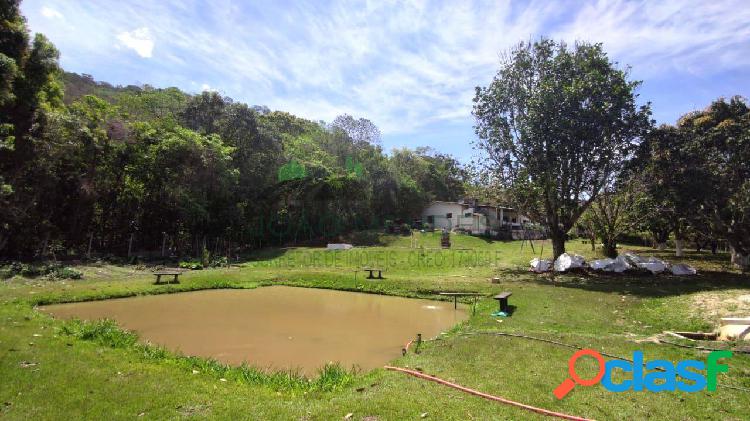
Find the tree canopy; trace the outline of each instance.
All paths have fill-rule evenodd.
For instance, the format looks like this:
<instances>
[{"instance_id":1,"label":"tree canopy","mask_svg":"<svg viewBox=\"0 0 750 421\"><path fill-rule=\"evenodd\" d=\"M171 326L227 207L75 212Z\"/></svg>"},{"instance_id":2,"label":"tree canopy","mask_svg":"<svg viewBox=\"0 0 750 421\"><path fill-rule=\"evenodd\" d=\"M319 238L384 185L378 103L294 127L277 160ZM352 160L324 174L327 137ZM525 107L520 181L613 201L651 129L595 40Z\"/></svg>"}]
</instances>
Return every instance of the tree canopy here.
<instances>
[{"instance_id":1,"label":"tree canopy","mask_svg":"<svg viewBox=\"0 0 750 421\"><path fill-rule=\"evenodd\" d=\"M203 248L211 250L329 239L353 229L381 226L385 220L417 217L428 200L457 198L466 179L461 164L451 157L426 149L394 151L391 155L382 152L379 129L368 119L342 115L329 124L303 119L282 111L272 111L264 106L250 106L214 92L190 94L175 88L158 89L150 86L116 86L94 80L93 76L61 72L56 48L40 34L32 39L15 0L0 6L0 248L0 256L12 258L45 257L52 248L80 256L92 251L120 255L133 251L199 254Z\"/></svg>"},{"instance_id":2,"label":"tree canopy","mask_svg":"<svg viewBox=\"0 0 750 421\"><path fill-rule=\"evenodd\" d=\"M543 39L533 43L522 43L508 53L492 82L486 87L476 89L474 112L479 148L487 153L491 163L486 166L510 191L516 205L533 219L548 226L556 257L563 253L566 234L582 214L619 172L649 125L649 105L637 107L635 91L640 82L629 81L627 72L617 68L604 52L600 44L577 43L571 47L566 44Z\"/></svg>"}]
</instances>

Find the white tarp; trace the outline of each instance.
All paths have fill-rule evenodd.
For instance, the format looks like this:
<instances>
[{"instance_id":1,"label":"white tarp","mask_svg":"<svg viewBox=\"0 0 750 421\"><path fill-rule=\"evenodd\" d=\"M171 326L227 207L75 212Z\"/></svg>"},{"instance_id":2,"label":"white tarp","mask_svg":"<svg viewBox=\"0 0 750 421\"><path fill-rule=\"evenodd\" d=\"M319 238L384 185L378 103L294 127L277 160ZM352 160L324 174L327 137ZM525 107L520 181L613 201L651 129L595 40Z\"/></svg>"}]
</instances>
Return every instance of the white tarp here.
<instances>
[{"instance_id":1,"label":"white tarp","mask_svg":"<svg viewBox=\"0 0 750 421\"><path fill-rule=\"evenodd\" d=\"M553 263L549 260L544 260L537 258L535 258L530 261L531 270L535 272L540 273L549 271Z\"/></svg>"},{"instance_id":2,"label":"white tarp","mask_svg":"<svg viewBox=\"0 0 750 421\"><path fill-rule=\"evenodd\" d=\"M697 271L696 269L686 264L680 263L681 264L676 264L671 267L671 270L672 274L677 275L694 275L698 272Z\"/></svg>"},{"instance_id":3,"label":"white tarp","mask_svg":"<svg viewBox=\"0 0 750 421\"><path fill-rule=\"evenodd\" d=\"M681 264L671 265L667 262L654 257L645 258L634 253L630 252L620 255L614 259L607 258L592 261L588 266L594 270L600 270L620 273L634 268L638 268L650 271L653 275L671 269L671 272L676 275L695 275L697 272L695 268L685 264Z\"/></svg>"},{"instance_id":4,"label":"white tarp","mask_svg":"<svg viewBox=\"0 0 750 421\"><path fill-rule=\"evenodd\" d=\"M612 272L621 273L627 270L632 269L632 266L624 256L621 255L614 259L608 258L596 260L592 261L589 265L593 270L600 270L608 272Z\"/></svg>"},{"instance_id":5,"label":"white tarp","mask_svg":"<svg viewBox=\"0 0 750 421\"><path fill-rule=\"evenodd\" d=\"M615 263L615 260L610 258L606 258L604 259L600 259L590 262L589 266L594 270L607 270L607 268Z\"/></svg>"},{"instance_id":6,"label":"white tarp","mask_svg":"<svg viewBox=\"0 0 750 421\"><path fill-rule=\"evenodd\" d=\"M654 261L650 261L638 264L638 267L649 271L654 274L660 273L667 269L667 265L662 261L655 259Z\"/></svg>"},{"instance_id":7,"label":"white tarp","mask_svg":"<svg viewBox=\"0 0 750 421\"><path fill-rule=\"evenodd\" d=\"M669 263L654 257L645 258L634 253L629 252L624 254L625 259L631 264L636 267L650 271L653 274L661 273L669 268Z\"/></svg>"},{"instance_id":8,"label":"white tarp","mask_svg":"<svg viewBox=\"0 0 750 421\"><path fill-rule=\"evenodd\" d=\"M629 261L632 265L637 266L638 264L645 263L648 261L642 257L634 253L630 252L627 252L620 256L622 256Z\"/></svg>"},{"instance_id":9,"label":"white tarp","mask_svg":"<svg viewBox=\"0 0 750 421\"><path fill-rule=\"evenodd\" d=\"M581 268L585 266L585 261L583 257L579 255L571 255L567 253L563 253L558 257L554 263L554 270L558 272L563 272L570 269L577 268Z\"/></svg>"},{"instance_id":10,"label":"white tarp","mask_svg":"<svg viewBox=\"0 0 750 421\"><path fill-rule=\"evenodd\" d=\"M619 255L614 259L615 261L607 270L612 272L621 273L627 270L632 269L632 265L628 262L627 258L621 255Z\"/></svg>"},{"instance_id":11,"label":"white tarp","mask_svg":"<svg viewBox=\"0 0 750 421\"><path fill-rule=\"evenodd\" d=\"M327 250L348 250L353 248L354 247L350 244L342 243L331 243L327 244Z\"/></svg>"}]
</instances>

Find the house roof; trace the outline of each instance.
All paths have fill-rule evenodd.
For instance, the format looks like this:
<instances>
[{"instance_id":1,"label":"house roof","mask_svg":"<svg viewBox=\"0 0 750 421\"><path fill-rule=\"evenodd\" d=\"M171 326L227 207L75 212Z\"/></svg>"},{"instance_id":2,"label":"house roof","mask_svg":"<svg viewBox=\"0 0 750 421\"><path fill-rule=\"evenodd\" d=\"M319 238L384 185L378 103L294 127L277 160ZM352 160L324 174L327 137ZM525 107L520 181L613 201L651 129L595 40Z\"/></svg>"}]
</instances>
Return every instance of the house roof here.
<instances>
[{"instance_id":1,"label":"house roof","mask_svg":"<svg viewBox=\"0 0 750 421\"><path fill-rule=\"evenodd\" d=\"M430 205L437 203L452 204L463 206L468 208L469 207L474 207L474 206L468 203L461 203L453 201L440 201L437 200L430 202ZM498 206L486 204L479 204L475 207L486 208L493 208L507 210L513 210L515 209L510 207L504 206Z\"/></svg>"}]
</instances>

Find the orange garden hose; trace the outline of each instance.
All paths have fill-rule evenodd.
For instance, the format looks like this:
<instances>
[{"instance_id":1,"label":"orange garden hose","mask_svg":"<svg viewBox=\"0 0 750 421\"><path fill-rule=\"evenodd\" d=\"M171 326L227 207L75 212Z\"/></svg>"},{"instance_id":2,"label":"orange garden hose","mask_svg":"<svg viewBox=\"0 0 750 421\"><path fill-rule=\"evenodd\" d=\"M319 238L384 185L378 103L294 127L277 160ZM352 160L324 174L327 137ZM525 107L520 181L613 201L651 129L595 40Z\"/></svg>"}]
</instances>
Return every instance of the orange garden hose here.
<instances>
[{"instance_id":1,"label":"orange garden hose","mask_svg":"<svg viewBox=\"0 0 750 421\"><path fill-rule=\"evenodd\" d=\"M434 376L428 375L418 371L398 367L388 366L383 367L388 370L397 371L411 375L420 378L431 381L477 396L490 400L496 401L544 415L570 420L589 421L594 421L586 418L560 413L528 405L497 396L491 395L444 380Z\"/></svg>"}]
</instances>

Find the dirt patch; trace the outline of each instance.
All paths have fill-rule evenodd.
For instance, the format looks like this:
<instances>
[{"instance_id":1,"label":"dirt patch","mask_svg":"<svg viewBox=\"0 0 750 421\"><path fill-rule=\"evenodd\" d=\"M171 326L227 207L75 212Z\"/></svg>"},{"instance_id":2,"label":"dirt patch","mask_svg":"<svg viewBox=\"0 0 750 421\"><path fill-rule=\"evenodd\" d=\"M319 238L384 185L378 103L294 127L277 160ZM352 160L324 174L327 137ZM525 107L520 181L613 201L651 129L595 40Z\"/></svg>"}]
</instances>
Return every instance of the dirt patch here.
<instances>
[{"instance_id":1,"label":"dirt patch","mask_svg":"<svg viewBox=\"0 0 750 421\"><path fill-rule=\"evenodd\" d=\"M707 320L717 322L720 317L741 316L746 316L750 315L750 294L745 290L736 290L734 291L726 291L718 293L714 292L709 292L696 294L693 298L693 302L699 311L699 316Z\"/></svg>"},{"instance_id":2,"label":"dirt patch","mask_svg":"<svg viewBox=\"0 0 750 421\"><path fill-rule=\"evenodd\" d=\"M198 404L196 405L181 405L177 406L177 410L179 414L183 417L198 417L203 418L208 415L211 409L209 405Z\"/></svg>"}]
</instances>

